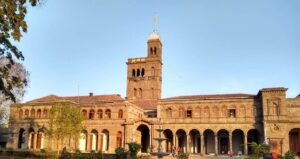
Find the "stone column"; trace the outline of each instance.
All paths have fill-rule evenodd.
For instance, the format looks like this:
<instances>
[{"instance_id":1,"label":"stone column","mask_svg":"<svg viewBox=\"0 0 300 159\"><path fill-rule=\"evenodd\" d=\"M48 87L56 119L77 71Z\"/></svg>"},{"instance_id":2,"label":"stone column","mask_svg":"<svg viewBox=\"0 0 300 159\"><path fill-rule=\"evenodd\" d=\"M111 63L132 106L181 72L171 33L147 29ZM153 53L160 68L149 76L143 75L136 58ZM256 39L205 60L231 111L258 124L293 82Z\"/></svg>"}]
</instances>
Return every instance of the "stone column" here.
<instances>
[{"instance_id":1,"label":"stone column","mask_svg":"<svg viewBox=\"0 0 300 159\"><path fill-rule=\"evenodd\" d=\"M33 145L33 149L36 149L37 143L37 133L34 133L34 140Z\"/></svg>"},{"instance_id":2,"label":"stone column","mask_svg":"<svg viewBox=\"0 0 300 159\"><path fill-rule=\"evenodd\" d=\"M244 138L244 155L247 155L248 153L248 145L247 136L245 133Z\"/></svg>"},{"instance_id":3,"label":"stone column","mask_svg":"<svg viewBox=\"0 0 300 159\"><path fill-rule=\"evenodd\" d=\"M216 133L215 138L215 154L218 155L218 135Z\"/></svg>"},{"instance_id":4,"label":"stone column","mask_svg":"<svg viewBox=\"0 0 300 159\"><path fill-rule=\"evenodd\" d=\"M205 141L204 136L204 135L199 136L201 137L201 142L200 140L201 145L200 149L201 147L200 152L201 154L205 154L205 150L206 152L205 148L204 139Z\"/></svg>"},{"instance_id":5,"label":"stone column","mask_svg":"<svg viewBox=\"0 0 300 159\"><path fill-rule=\"evenodd\" d=\"M233 145L232 134L233 133L229 132L229 151L232 152ZM226 153L228 153L227 151Z\"/></svg>"},{"instance_id":6,"label":"stone column","mask_svg":"<svg viewBox=\"0 0 300 159\"><path fill-rule=\"evenodd\" d=\"M173 136L173 147L174 145L177 149L178 148L177 143L177 138L175 134Z\"/></svg>"},{"instance_id":7,"label":"stone column","mask_svg":"<svg viewBox=\"0 0 300 159\"><path fill-rule=\"evenodd\" d=\"M186 150L187 148L186 152L188 153L192 152L190 151L191 149L191 142L192 144L190 135L186 135L186 140L187 138L186 143Z\"/></svg>"}]
</instances>

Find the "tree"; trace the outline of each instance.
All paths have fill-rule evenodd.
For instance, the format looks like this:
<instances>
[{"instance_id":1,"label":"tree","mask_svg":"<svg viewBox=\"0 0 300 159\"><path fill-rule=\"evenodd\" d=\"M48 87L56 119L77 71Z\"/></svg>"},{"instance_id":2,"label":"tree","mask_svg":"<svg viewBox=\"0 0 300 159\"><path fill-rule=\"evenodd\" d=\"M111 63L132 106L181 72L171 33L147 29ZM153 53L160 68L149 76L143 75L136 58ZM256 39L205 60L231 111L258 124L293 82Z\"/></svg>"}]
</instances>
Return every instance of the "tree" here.
<instances>
[{"instance_id":1,"label":"tree","mask_svg":"<svg viewBox=\"0 0 300 159\"><path fill-rule=\"evenodd\" d=\"M56 140L58 153L59 155L59 141L61 146L63 143L67 138L68 140L68 146L71 147L71 140L75 141L75 148L77 143L76 141L80 138L79 137L81 132L84 128L82 122L85 118L82 116L78 107L74 105L72 105L66 102L62 102L57 104L56 104L51 108L49 116L50 119L49 124L49 128L47 132L46 133L49 137L51 141L54 139Z\"/></svg>"},{"instance_id":2,"label":"tree","mask_svg":"<svg viewBox=\"0 0 300 159\"><path fill-rule=\"evenodd\" d=\"M251 148L252 146L253 152L250 156L251 159L257 159L261 158L264 154L269 152L270 148L271 147L265 144L259 144L255 142L251 142L250 144Z\"/></svg>"},{"instance_id":3,"label":"tree","mask_svg":"<svg viewBox=\"0 0 300 159\"><path fill-rule=\"evenodd\" d=\"M22 78L16 75L10 76L9 75L10 70L13 68L16 63L16 60L24 60L23 54L11 41L20 41L21 37L22 37L22 33L27 32L27 24L25 20L25 16L27 13L27 5L36 6L41 0L0 0L0 58L5 57L9 61L0 68L0 93L3 94L6 100L10 100L14 102L17 100L13 92L15 87L19 87L20 84L26 86L28 82L27 78Z\"/></svg>"},{"instance_id":4,"label":"tree","mask_svg":"<svg viewBox=\"0 0 300 159\"><path fill-rule=\"evenodd\" d=\"M11 87L11 92L15 98L15 102L16 100L17 102L21 100L25 92L25 88L27 84L26 84L20 81L28 80L29 74L21 63L17 63L17 62L8 69L7 66L9 63L9 59L3 56L1 57L0 58L0 70L7 70L6 76L5 83L11 83L13 80L15 83L15 85ZM5 123L7 121L8 115L9 105L14 101L6 99L5 94L4 95L1 91L0 94L0 116L1 124ZM15 77L18 77L19 80L15 80Z\"/></svg>"}]
</instances>

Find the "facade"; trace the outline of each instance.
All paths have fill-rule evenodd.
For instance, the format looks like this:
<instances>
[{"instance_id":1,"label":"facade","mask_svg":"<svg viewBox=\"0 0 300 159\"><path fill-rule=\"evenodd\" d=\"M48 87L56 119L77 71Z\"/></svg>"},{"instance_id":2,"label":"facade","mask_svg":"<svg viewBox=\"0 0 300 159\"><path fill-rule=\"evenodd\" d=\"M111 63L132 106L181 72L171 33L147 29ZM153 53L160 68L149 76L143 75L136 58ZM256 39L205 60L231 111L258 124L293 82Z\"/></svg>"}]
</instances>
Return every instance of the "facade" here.
<instances>
[{"instance_id":1,"label":"facade","mask_svg":"<svg viewBox=\"0 0 300 159\"><path fill-rule=\"evenodd\" d=\"M139 58L130 58L127 62L127 89L125 99L116 94L110 95L99 95L75 96L63 97L51 95L30 101L26 103L12 105L9 124L10 133L9 147L21 149L27 148L35 150L40 149L61 149L66 146L69 141L56 143L45 136L49 121L48 115L51 108L56 102L65 102L76 106L86 118L84 122L85 128L81 134L81 138L77 141L70 141L73 149L77 148L83 151L89 151L93 150L111 153L118 147L126 147L126 143L136 141L142 145L142 152L156 151L158 144L153 138L159 136L155 130L161 125L165 129L163 134L167 140L163 144L164 151L170 151L174 146L185 152L199 154L228 154L229 150L236 154L248 154L252 152L249 142L270 143L272 151L281 154L289 150L300 153L300 96L293 98L286 98L287 89L282 87L274 88L263 88L256 94L227 94L180 96L161 99L162 69L162 42L156 29L148 38L147 57Z\"/></svg>"}]
</instances>

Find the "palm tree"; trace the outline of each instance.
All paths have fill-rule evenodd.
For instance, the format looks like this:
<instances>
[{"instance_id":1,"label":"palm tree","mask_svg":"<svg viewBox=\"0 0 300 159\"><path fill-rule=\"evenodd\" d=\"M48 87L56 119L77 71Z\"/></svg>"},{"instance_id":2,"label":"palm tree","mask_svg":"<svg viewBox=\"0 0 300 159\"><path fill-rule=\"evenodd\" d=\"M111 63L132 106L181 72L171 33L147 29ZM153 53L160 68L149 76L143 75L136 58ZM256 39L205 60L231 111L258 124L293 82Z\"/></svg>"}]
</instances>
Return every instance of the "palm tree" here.
<instances>
[{"instance_id":1,"label":"palm tree","mask_svg":"<svg viewBox=\"0 0 300 159\"><path fill-rule=\"evenodd\" d=\"M251 149L252 147L253 152L250 156L251 159L258 159L262 157L263 155L264 154L269 152L270 148L268 145L264 144L259 144L255 142L251 142L253 143L250 143Z\"/></svg>"}]
</instances>

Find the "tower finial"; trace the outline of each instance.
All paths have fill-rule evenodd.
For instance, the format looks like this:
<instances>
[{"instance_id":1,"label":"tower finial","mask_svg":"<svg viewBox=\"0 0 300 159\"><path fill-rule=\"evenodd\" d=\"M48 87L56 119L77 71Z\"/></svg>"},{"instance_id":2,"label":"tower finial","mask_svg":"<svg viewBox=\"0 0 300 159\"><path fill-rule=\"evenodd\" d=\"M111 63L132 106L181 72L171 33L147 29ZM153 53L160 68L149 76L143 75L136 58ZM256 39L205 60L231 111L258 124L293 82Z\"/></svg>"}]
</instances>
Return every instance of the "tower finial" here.
<instances>
[{"instance_id":1,"label":"tower finial","mask_svg":"<svg viewBox=\"0 0 300 159\"><path fill-rule=\"evenodd\" d=\"M158 14L155 14L154 17L154 28L153 32L156 33L157 33L157 26Z\"/></svg>"}]
</instances>

